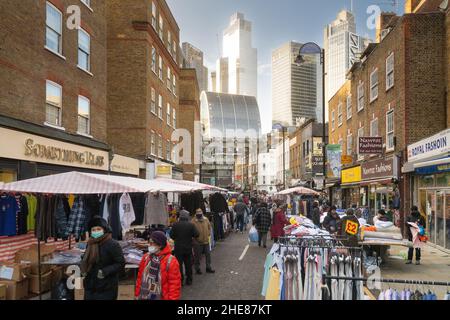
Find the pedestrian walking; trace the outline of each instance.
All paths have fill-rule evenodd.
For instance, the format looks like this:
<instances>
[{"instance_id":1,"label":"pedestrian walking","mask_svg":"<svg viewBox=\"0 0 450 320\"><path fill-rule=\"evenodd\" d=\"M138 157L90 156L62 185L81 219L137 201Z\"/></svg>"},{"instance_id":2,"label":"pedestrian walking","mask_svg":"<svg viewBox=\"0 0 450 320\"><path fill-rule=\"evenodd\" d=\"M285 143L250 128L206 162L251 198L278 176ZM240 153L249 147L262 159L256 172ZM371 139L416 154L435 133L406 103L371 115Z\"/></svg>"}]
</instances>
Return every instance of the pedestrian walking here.
<instances>
[{"instance_id":1,"label":"pedestrian walking","mask_svg":"<svg viewBox=\"0 0 450 320\"><path fill-rule=\"evenodd\" d=\"M422 244L419 238L418 240L419 235L420 235L418 231L415 232L415 238L411 228L412 228L408 223L412 223L416 224L419 228L425 229L426 225L426 222L424 218L420 213L417 206L413 206L411 209L411 215L407 217L407 230L408 240L413 242L413 248L409 248L408 253L408 259L406 264L412 264L413 257L414 255L414 250L416 254L416 265L420 265L421 261L421 250Z\"/></svg>"},{"instance_id":2,"label":"pedestrian walking","mask_svg":"<svg viewBox=\"0 0 450 320\"><path fill-rule=\"evenodd\" d=\"M199 237L199 233L196 227L190 220L190 215L188 211L182 210L180 213L179 221L174 224L170 232L170 236L174 241L175 248L174 249L174 253L179 263L180 267L180 271L183 285L185 278L186 280L186 285L191 285L193 280L192 273L192 259L193 241ZM186 278L184 277L183 268L183 264L185 270Z\"/></svg>"},{"instance_id":3,"label":"pedestrian walking","mask_svg":"<svg viewBox=\"0 0 450 320\"><path fill-rule=\"evenodd\" d=\"M318 202L316 200L313 204L312 216L312 220L314 224L315 225L320 228L321 223L320 222L321 215Z\"/></svg>"},{"instance_id":4,"label":"pedestrian walking","mask_svg":"<svg viewBox=\"0 0 450 320\"><path fill-rule=\"evenodd\" d=\"M246 211L247 213L248 208L244 202L242 197L241 196L238 200L238 201L234 207L234 211L236 215L237 231L239 231L242 233L243 233L245 217Z\"/></svg>"},{"instance_id":5,"label":"pedestrian walking","mask_svg":"<svg viewBox=\"0 0 450 320\"><path fill-rule=\"evenodd\" d=\"M202 209L197 209L196 214L192 222L195 226L199 232L199 236L194 240L194 261L196 272L198 275L202 274L200 267L200 260L202 255L205 255L206 261L206 273L215 273L211 266L210 238L211 232L211 225L208 219L204 215Z\"/></svg>"},{"instance_id":6,"label":"pedestrian walking","mask_svg":"<svg viewBox=\"0 0 450 320\"><path fill-rule=\"evenodd\" d=\"M119 275L124 270L125 262L122 249L118 242L112 238L112 232L106 220L99 216L94 216L89 224L90 236L85 253L82 259L81 268L81 272L84 277L85 300L117 300L118 295Z\"/></svg>"},{"instance_id":7,"label":"pedestrian walking","mask_svg":"<svg viewBox=\"0 0 450 320\"><path fill-rule=\"evenodd\" d=\"M181 275L178 260L171 254L172 250L167 240L165 233L161 231L154 231L149 241L148 253L144 255L140 263L135 292L135 299L140 300L179 300L181 296Z\"/></svg>"},{"instance_id":8,"label":"pedestrian walking","mask_svg":"<svg viewBox=\"0 0 450 320\"><path fill-rule=\"evenodd\" d=\"M278 242L279 237L283 237L285 235L284 228L285 226L289 224L289 222L286 217L284 209L278 208L274 212L272 225L270 231L271 229L271 235L274 241L274 242Z\"/></svg>"},{"instance_id":9,"label":"pedestrian walking","mask_svg":"<svg viewBox=\"0 0 450 320\"><path fill-rule=\"evenodd\" d=\"M261 203L260 203L259 207L256 211L254 218L254 224L258 232L258 246L261 247L261 243L262 243L264 248L268 247L267 246L267 234L270 229L272 222L271 216L269 211L268 208L267 203L263 202Z\"/></svg>"}]
</instances>

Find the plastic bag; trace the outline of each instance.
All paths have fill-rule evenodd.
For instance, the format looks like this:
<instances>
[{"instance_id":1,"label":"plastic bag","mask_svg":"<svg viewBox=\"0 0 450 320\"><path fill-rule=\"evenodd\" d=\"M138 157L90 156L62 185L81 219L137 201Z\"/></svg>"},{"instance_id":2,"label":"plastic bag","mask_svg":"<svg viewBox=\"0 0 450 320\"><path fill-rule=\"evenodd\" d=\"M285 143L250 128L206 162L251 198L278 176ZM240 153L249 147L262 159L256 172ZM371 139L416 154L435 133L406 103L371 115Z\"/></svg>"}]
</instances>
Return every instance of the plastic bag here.
<instances>
[{"instance_id":1,"label":"plastic bag","mask_svg":"<svg viewBox=\"0 0 450 320\"><path fill-rule=\"evenodd\" d=\"M249 242L257 243L258 241L258 234L257 230L253 225L249 232Z\"/></svg>"}]
</instances>

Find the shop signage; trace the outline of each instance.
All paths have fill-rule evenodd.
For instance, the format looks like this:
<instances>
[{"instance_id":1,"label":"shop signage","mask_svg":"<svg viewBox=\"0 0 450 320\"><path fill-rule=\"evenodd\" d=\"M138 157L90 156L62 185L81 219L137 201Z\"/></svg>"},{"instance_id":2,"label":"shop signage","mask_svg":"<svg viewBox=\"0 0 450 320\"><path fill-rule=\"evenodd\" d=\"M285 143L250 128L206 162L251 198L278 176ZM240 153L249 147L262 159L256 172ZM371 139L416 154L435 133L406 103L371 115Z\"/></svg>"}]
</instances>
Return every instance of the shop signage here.
<instances>
[{"instance_id":1,"label":"shop signage","mask_svg":"<svg viewBox=\"0 0 450 320\"><path fill-rule=\"evenodd\" d=\"M168 165L164 165L158 164L156 167L156 174L158 177L165 176L170 176L171 179L172 175L172 166Z\"/></svg>"},{"instance_id":2,"label":"shop signage","mask_svg":"<svg viewBox=\"0 0 450 320\"><path fill-rule=\"evenodd\" d=\"M434 165L426 167L416 168L415 171L416 173L425 175L427 174L442 173L446 172L450 172L450 163L446 164L436 165Z\"/></svg>"},{"instance_id":3,"label":"shop signage","mask_svg":"<svg viewBox=\"0 0 450 320\"><path fill-rule=\"evenodd\" d=\"M450 151L450 129L447 129L431 137L422 140L412 145L408 146L408 161L413 162L424 159L445 154Z\"/></svg>"},{"instance_id":4,"label":"shop signage","mask_svg":"<svg viewBox=\"0 0 450 320\"><path fill-rule=\"evenodd\" d=\"M365 162L362 165L362 180L369 180L381 178L391 178L397 176L396 167L395 162L396 164L395 157L390 159L381 159Z\"/></svg>"},{"instance_id":5,"label":"shop signage","mask_svg":"<svg viewBox=\"0 0 450 320\"><path fill-rule=\"evenodd\" d=\"M344 155L342 155L341 160L342 165L349 165L353 163L353 159L352 156Z\"/></svg>"},{"instance_id":6,"label":"shop signage","mask_svg":"<svg viewBox=\"0 0 450 320\"><path fill-rule=\"evenodd\" d=\"M318 156L313 155L312 158L312 170L313 174L322 173L323 173L323 157L322 155Z\"/></svg>"},{"instance_id":7,"label":"shop signage","mask_svg":"<svg viewBox=\"0 0 450 320\"><path fill-rule=\"evenodd\" d=\"M66 166L81 168L86 168L105 171L108 171L108 152L106 151L48 138L5 128L0 128L0 137L2 137L0 145L0 158L13 159L17 160L30 161L55 165Z\"/></svg>"},{"instance_id":8,"label":"shop signage","mask_svg":"<svg viewBox=\"0 0 450 320\"><path fill-rule=\"evenodd\" d=\"M139 171L140 167L139 164L139 160L115 154L113 159L111 163L111 170L114 172L127 174L135 176L139 176Z\"/></svg>"},{"instance_id":9,"label":"shop signage","mask_svg":"<svg viewBox=\"0 0 450 320\"><path fill-rule=\"evenodd\" d=\"M359 140L359 153L362 154L382 154L383 152L383 141L382 137L360 137Z\"/></svg>"},{"instance_id":10,"label":"shop signage","mask_svg":"<svg viewBox=\"0 0 450 320\"><path fill-rule=\"evenodd\" d=\"M344 184L360 182L361 180L361 166L351 168L342 170L342 172L341 183Z\"/></svg>"},{"instance_id":11,"label":"shop signage","mask_svg":"<svg viewBox=\"0 0 450 320\"><path fill-rule=\"evenodd\" d=\"M342 146L338 144L336 145L331 145L331 144L326 146L327 156L327 176L328 178L332 178L339 179L341 176L341 162Z\"/></svg>"},{"instance_id":12,"label":"shop signage","mask_svg":"<svg viewBox=\"0 0 450 320\"><path fill-rule=\"evenodd\" d=\"M322 141L323 139L320 137L313 137L313 155L318 156L323 156Z\"/></svg>"}]
</instances>

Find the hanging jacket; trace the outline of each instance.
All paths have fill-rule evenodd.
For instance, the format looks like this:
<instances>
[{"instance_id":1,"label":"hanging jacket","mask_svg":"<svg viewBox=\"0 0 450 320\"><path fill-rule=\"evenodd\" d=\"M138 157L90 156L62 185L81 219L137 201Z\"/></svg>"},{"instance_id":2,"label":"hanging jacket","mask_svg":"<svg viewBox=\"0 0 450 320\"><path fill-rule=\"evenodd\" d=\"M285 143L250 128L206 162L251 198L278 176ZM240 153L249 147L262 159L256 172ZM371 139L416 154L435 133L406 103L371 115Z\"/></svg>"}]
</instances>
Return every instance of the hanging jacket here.
<instances>
[{"instance_id":1,"label":"hanging jacket","mask_svg":"<svg viewBox=\"0 0 450 320\"><path fill-rule=\"evenodd\" d=\"M178 261L175 257L171 255L171 248L168 243L165 248L156 255L161 258L160 264L161 296L162 300L179 300L181 295L181 275ZM148 253L143 256L139 268L135 292L135 297L139 297L141 288L142 280L143 273L145 268L150 261L150 256Z\"/></svg>"}]
</instances>

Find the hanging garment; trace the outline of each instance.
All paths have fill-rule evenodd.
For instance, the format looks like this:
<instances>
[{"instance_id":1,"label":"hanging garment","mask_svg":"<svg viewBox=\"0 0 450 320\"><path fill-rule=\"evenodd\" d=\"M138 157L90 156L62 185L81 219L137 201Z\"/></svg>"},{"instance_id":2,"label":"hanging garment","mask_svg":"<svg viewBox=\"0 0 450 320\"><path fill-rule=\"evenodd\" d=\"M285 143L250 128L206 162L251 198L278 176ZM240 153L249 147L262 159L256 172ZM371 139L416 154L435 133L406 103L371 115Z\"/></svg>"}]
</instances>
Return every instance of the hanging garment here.
<instances>
[{"instance_id":1,"label":"hanging garment","mask_svg":"<svg viewBox=\"0 0 450 320\"><path fill-rule=\"evenodd\" d=\"M273 263L273 254L269 253L266 257L264 268L265 269L263 281L263 286L261 294L262 296L266 296L266 293L268 285L270 274L270 267Z\"/></svg>"},{"instance_id":2,"label":"hanging garment","mask_svg":"<svg viewBox=\"0 0 450 320\"><path fill-rule=\"evenodd\" d=\"M353 296L352 295L353 281L351 280L345 280L344 299L345 300L347 301L352 300ZM346 256L345 267L345 273L346 277L353 277L352 263L352 259L349 255L347 258Z\"/></svg>"},{"instance_id":3,"label":"hanging garment","mask_svg":"<svg viewBox=\"0 0 450 320\"><path fill-rule=\"evenodd\" d=\"M108 203L108 199L109 195L107 194L102 197L101 204L102 212L102 216L104 220L109 221L109 216Z\"/></svg>"},{"instance_id":4,"label":"hanging garment","mask_svg":"<svg viewBox=\"0 0 450 320\"><path fill-rule=\"evenodd\" d=\"M443 300L450 300L450 292L447 292L445 295Z\"/></svg>"},{"instance_id":5,"label":"hanging garment","mask_svg":"<svg viewBox=\"0 0 450 320\"><path fill-rule=\"evenodd\" d=\"M18 195L15 197L19 208L17 215L17 234L20 235L26 234L28 230L27 231L28 210L28 205L26 197L21 195Z\"/></svg>"},{"instance_id":6,"label":"hanging garment","mask_svg":"<svg viewBox=\"0 0 450 320\"><path fill-rule=\"evenodd\" d=\"M132 201L136 220L131 224L134 225L143 225L144 216L145 210L145 204L146 198L145 194L141 193L134 193L130 195Z\"/></svg>"},{"instance_id":7,"label":"hanging garment","mask_svg":"<svg viewBox=\"0 0 450 320\"><path fill-rule=\"evenodd\" d=\"M224 196L220 193L215 193L210 196L209 201L210 209L212 213L220 213L227 212L229 211L228 204Z\"/></svg>"},{"instance_id":8,"label":"hanging garment","mask_svg":"<svg viewBox=\"0 0 450 320\"><path fill-rule=\"evenodd\" d=\"M379 297L378 295L378 300L385 300L385 292L383 291L381 291Z\"/></svg>"},{"instance_id":9,"label":"hanging garment","mask_svg":"<svg viewBox=\"0 0 450 320\"><path fill-rule=\"evenodd\" d=\"M58 198L57 203L57 207L55 216L56 220L56 229L57 237L62 239L65 240L67 239L67 233L66 233L68 221L68 217L70 214L70 205L68 201L69 200L62 196Z\"/></svg>"},{"instance_id":10,"label":"hanging garment","mask_svg":"<svg viewBox=\"0 0 450 320\"><path fill-rule=\"evenodd\" d=\"M135 220L135 214L131 198L129 194L125 193L120 197L119 206L120 221L123 230L130 229L131 225Z\"/></svg>"},{"instance_id":11,"label":"hanging garment","mask_svg":"<svg viewBox=\"0 0 450 320\"><path fill-rule=\"evenodd\" d=\"M345 268L345 260L344 256L340 256L339 259L339 277L346 277ZM339 284L338 299L336 300L344 300L345 286L345 280L339 280Z\"/></svg>"},{"instance_id":12,"label":"hanging garment","mask_svg":"<svg viewBox=\"0 0 450 320\"><path fill-rule=\"evenodd\" d=\"M27 203L28 207L27 226L27 231L31 231L35 230L36 220L37 200L37 198L33 195L26 195Z\"/></svg>"},{"instance_id":13,"label":"hanging garment","mask_svg":"<svg viewBox=\"0 0 450 320\"><path fill-rule=\"evenodd\" d=\"M121 195L119 194L113 194L109 196L108 201L109 221L108 221L111 228L112 234L113 239L118 240L122 240L122 228L120 220L119 205ZM167 217L168 219L168 214Z\"/></svg>"},{"instance_id":14,"label":"hanging garment","mask_svg":"<svg viewBox=\"0 0 450 320\"><path fill-rule=\"evenodd\" d=\"M392 296L393 292L391 289L389 289L385 291L385 300L392 300Z\"/></svg>"},{"instance_id":15,"label":"hanging garment","mask_svg":"<svg viewBox=\"0 0 450 320\"><path fill-rule=\"evenodd\" d=\"M69 208L73 208L72 207L75 201L75 195L71 194L69 194L68 199Z\"/></svg>"},{"instance_id":16,"label":"hanging garment","mask_svg":"<svg viewBox=\"0 0 450 320\"><path fill-rule=\"evenodd\" d=\"M65 236L67 239L70 235L74 235L77 240L80 238L85 231L85 224L86 214L84 206L84 201L81 196L76 198L71 210L67 224Z\"/></svg>"},{"instance_id":17,"label":"hanging garment","mask_svg":"<svg viewBox=\"0 0 450 320\"><path fill-rule=\"evenodd\" d=\"M297 292L296 294L297 300L301 300L303 297L303 288L302 269L303 269L302 265L302 261L301 256L302 258L301 249L300 251L297 247L297 263L296 261L297 269L296 279L297 285Z\"/></svg>"},{"instance_id":18,"label":"hanging garment","mask_svg":"<svg viewBox=\"0 0 450 320\"><path fill-rule=\"evenodd\" d=\"M391 300L392 300L396 301L401 300L401 296L399 292L396 290L394 290L392 294L392 296Z\"/></svg>"},{"instance_id":19,"label":"hanging garment","mask_svg":"<svg viewBox=\"0 0 450 320\"><path fill-rule=\"evenodd\" d=\"M149 193L147 195L145 207L145 211L144 222L145 225L162 225L167 226L168 224L167 199L164 194L159 192L155 194Z\"/></svg>"},{"instance_id":20,"label":"hanging garment","mask_svg":"<svg viewBox=\"0 0 450 320\"><path fill-rule=\"evenodd\" d=\"M269 270L269 278L266 295L266 299L264 300L280 300L280 284L281 272L275 267L274 267Z\"/></svg>"},{"instance_id":21,"label":"hanging garment","mask_svg":"<svg viewBox=\"0 0 450 320\"><path fill-rule=\"evenodd\" d=\"M13 236L17 235L17 215L19 208L16 199L12 196L11 196L5 194L0 196L0 236Z\"/></svg>"},{"instance_id":22,"label":"hanging garment","mask_svg":"<svg viewBox=\"0 0 450 320\"><path fill-rule=\"evenodd\" d=\"M334 255L331 259L330 264L330 270L331 276L335 277L339 276L338 270L339 268L338 264L339 262L339 257ZM339 300L339 283L337 279L332 279L331 282L331 294L332 300Z\"/></svg>"},{"instance_id":23,"label":"hanging garment","mask_svg":"<svg viewBox=\"0 0 450 320\"><path fill-rule=\"evenodd\" d=\"M361 278L363 277L362 272L362 262L361 258L358 257L354 259L354 276L357 278ZM355 285L356 291L356 300L364 300L364 291L363 282L361 281L356 281Z\"/></svg>"}]
</instances>

